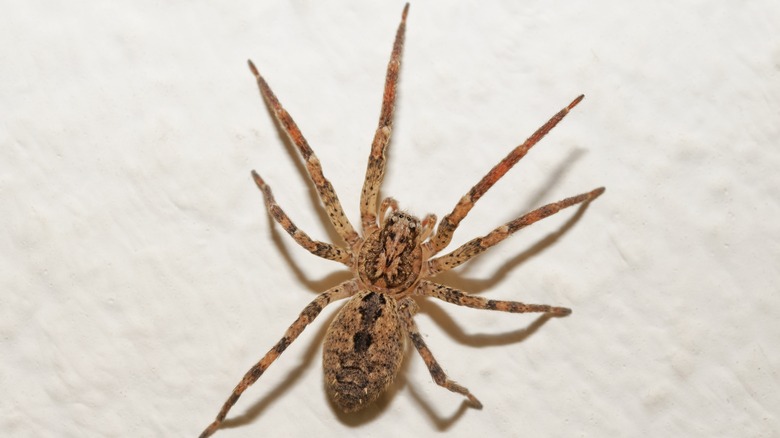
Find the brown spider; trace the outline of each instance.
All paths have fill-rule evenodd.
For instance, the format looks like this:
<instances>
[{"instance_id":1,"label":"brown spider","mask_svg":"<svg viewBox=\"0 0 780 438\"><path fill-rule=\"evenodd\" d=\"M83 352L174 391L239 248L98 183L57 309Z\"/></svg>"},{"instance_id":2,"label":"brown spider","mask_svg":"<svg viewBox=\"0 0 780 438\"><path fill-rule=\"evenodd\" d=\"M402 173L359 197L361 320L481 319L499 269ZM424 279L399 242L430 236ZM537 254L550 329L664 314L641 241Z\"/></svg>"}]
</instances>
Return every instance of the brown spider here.
<instances>
[{"instance_id":1,"label":"brown spider","mask_svg":"<svg viewBox=\"0 0 780 438\"><path fill-rule=\"evenodd\" d=\"M421 220L398 209L397 201L386 197L378 206L378 196L385 169L385 151L389 143L408 5L406 3L396 35L387 72L379 123L373 140L360 202L361 222L364 237L360 237L346 217L331 183L325 178L319 161L296 125L251 61L249 66L257 81L260 91L289 137L299 150L332 224L346 243L345 247L313 240L295 225L275 201L270 188L256 172L251 172L255 182L263 193L266 206L271 215L297 243L315 255L345 264L355 277L319 294L301 313L274 347L247 372L222 407L216 418L201 434L201 438L211 435L220 425L241 394L252 385L318 315L324 307L333 301L351 297L338 313L328 330L324 340L323 363L327 391L333 402L346 412L361 410L375 400L395 378L403 358L407 336L421 356L436 383L449 390L464 395L476 409L482 406L469 390L448 378L423 340L412 318L417 309L413 296L428 296L461 306L516 313L541 312L564 317L572 312L568 308L482 298L425 279L458 266L503 240L516 231L572 205L591 201L604 192L603 187L541 207L501 226L484 236L473 239L446 255L433 257L449 244L456 227L480 198L575 106L583 99L582 94L555 115L523 143L516 147L475 185L442 220L434 232L436 216L429 214Z\"/></svg>"}]
</instances>

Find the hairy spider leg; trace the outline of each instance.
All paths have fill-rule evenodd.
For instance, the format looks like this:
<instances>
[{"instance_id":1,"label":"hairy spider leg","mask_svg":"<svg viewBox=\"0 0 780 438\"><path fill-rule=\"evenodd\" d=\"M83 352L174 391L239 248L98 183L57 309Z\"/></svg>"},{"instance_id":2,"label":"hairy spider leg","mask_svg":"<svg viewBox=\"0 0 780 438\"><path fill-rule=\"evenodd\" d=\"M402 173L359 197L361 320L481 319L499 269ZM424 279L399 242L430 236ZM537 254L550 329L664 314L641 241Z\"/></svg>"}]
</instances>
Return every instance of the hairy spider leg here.
<instances>
[{"instance_id":1,"label":"hairy spider leg","mask_svg":"<svg viewBox=\"0 0 780 438\"><path fill-rule=\"evenodd\" d=\"M565 316L571 314L571 309L562 307L556 307L548 305L536 304L528 304L515 301L495 300L487 299L483 297L472 295L454 288L428 281L421 281L415 292L416 294L435 298L453 304L476 309L491 310L513 313L548 313L554 316Z\"/></svg>"},{"instance_id":2,"label":"hairy spider leg","mask_svg":"<svg viewBox=\"0 0 780 438\"><path fill-rule=\"evenodd\" d=\"M318 295L311 303L306 306L299 316L286 331L284 335L244 376L234 389L232 393L223 405L215 420L201 433L200 438L206 438L215 432L220 426L229 411L246 389L260 378L265 371L320 313L324 307L333 301L349 297L358 291L355 279L344 282Z\"/></svg>"},{"instance_id":3,"label":"hairy spider leg","mask_svg":"<svg viewBox=\"0 0 780 438\"><path fill-rule=\"evenodd\" d=\"M576 106L585 96L580 95L551 118L524 142L512 150L509 154L490 170L487 174L462 197L452 211L441 219L435 234L425 245L431 255L438 253L449 244L456 229L461 221L468 213L479 199L505 174L536 144L566 116L572 108Z\"/></svg>"},{"instance_id":4,"label":"hairy spider leg","mask_svg":"<svg viewBox=\"0 0 780 438\"><path fill-rule=\"evenodd\" d=\"M387 67L386 77L381 110L377 129L373 140L368 162L365 179L361 194L360 205L361 219L364 237L378 228L377 219L377 204L386 164L385 152L390 140L397 85L401 60L401 53L403 48L406 20L409 7L408 2L403 9L402 18L397 30L390 60Z\"/></svg>"},{"instance_id":5,"label":"hairy spider leg","mask_svg":"<svg viewBox=\"0 0 780 438\"><path fill-rule=\"evenodd\" d=\"M290 115L282 106L265 80L250 59L248 63L250 69L255 76L261 93L271 107L277 120L300 152L304 161L308 173L315 186L321 201L325 208L331 222L339 235L351 246L359 240L359 236L347 218L336 193L331 183L324 175L320 162Z\"/></svg>"},{"instance_id":6,"label":"hairy spider leg","mask_svg":"<svg viewBox=\"0 0 780 438\"><path fill-rule=\"evenodd\" d=\"M427 367L435 383L444 388L450 391L461 394L467 398L475 408L479 409L483 408L481 402L466 388L450 379L443 370L424 341L413 319L413 314L416 308L416 304L412 298L406 296L399 304L399 314L407 334Z\"/></svg>"},{"instance_id":7,"label":"hairy spider leg","mask_svg":"<svg viewBox=\"0 0 780 438\"><path fill-rule=\"evenodd\" d=\"M252 171L252 176L256 184L263 194L266 207L268 212L279 225L301 246L313 254L326 259L336 261L348 265L350 255L348 251L335 245L311 239L307 234L296 226L278 204L273 196L271 189L264 181L257 172Z\"/></svg>"},{"instance_id":8,"label":"hairy spider leg","mask_svg":"<svg viewBox=\"0 0 780 438\"><path fill-rule=\"evenodd\" d=\"M515 232L538 221L554 214L565 208L584 202L589 202L600 196L605 190L604 186L591 191L556 202L545 205L499 227L484 236L475 238L464 244L450 253L427 261L427 268L430 277L458 266L483 252L494 245L502 241Z\"/></svg>"}]
</instances>

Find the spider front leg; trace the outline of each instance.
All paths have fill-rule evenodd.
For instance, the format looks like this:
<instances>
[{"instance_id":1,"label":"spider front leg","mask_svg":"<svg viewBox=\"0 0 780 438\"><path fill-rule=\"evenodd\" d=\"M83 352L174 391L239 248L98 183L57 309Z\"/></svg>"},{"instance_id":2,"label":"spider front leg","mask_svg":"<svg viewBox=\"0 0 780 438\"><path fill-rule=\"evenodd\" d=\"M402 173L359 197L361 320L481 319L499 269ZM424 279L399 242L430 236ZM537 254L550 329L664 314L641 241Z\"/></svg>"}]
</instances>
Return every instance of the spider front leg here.
<instances>
[{"instance_id":1,"label":"spider front leg","mask_svg":"<svg viewBox=\"0 0 780 438\"><path fill-rule=\"evenodd\" d=\"M224 404L214 421L201 433L200 438L208 437L217 430L225 418L228 412L247 388L258 380L266 370L320 313L324 307L333 301L349 297L357 292L356 280L349 280L320 294L308 305L304 309L299 316L287 330L285 334L274 347L269 350L244 376L234 389L231 395Z\"/></svg>"},{"instance_id":2,"label":"spider front leg","mask_svg":"<svg viewBox=\"0 0 780 438\"><path fill-rule=\"evenodd\" d=\"M420 295L433 297L454 304L477 309L492 310L513 313L548 313L555 316L564 316L571 314L571 309L538 304L527 304L515 301L492 300L477 296L472 295L450 287L428 281L421 281L416 290L415 293Z\"/></svg>"},{"instance_id":3,"label":"spider front leg","mask_svg":"<svg viewBox=\"0 0 780 438\"><path fill-rule=\"evenodd\" d=\"M436 360L424 341L413 319L413 309L416 309L416 304L412 298L407 297L399 303L399 314L403 323L407 334L426 365L435 383L453 392L464 395L476 409L482 409L482 404L468 389L449 379L446 374Z\"/></svg>"},{"instance_id":4,"label":"spider front leg","mask_svg":"<svg viewBox=\"0 0 780 438\"><path fill-rule=\"evenodd\" d=\"M430 254L436 254L449 244L456 229L461 222L479 199L525 155L536 144L551 130L583 99L585 95L580 95L567 106L561 110L551 118L530 137L526 141L519 145L495 166L474 186L460 200L451 213L443 217L433 237L425 245Z\"/></svg>"},{"instance_id":5,"label":"spider front leg","mask_svg":"<svg viewBox=\"0 0 780 438\"><path fill-rule=\"evenodd\" d=\"M377 221L377 203L380 189L384 174L386 161L385 152L391 136L393 114L395 103L397 83L404 40L406 17L408 12L409 4L407 3L403 10L401 22L397 30L390 60L387 67L385 85L381 110L378 126L373 140L368 162L365 179L361 195L360 205L361 219L364 236L368 235L378 228Z\"/></svg>"},{"instance_id":6,"label":"spider front leg","mask_svg":"<svg viewBox=\"0 0 780 438\"><path fill-rule=\"evenodd\" d=\"M261 93L271 107L278 121L289 137L298 149L304 160L307 171L329 216L330 221L340 236L351 246L357 242L359 237L344 213L343 209L336 193L330 181L324 176L320 162L289 113L283 108L265 80L252 62L248 61L250 69L256 78Z\"/></svg>"},{"instance_id":7,"label":"spider front leg","mask_svg":"<svg viewBox=\"0 0 780 438\"><path fill-rule=\"evenodd\" d=\"M584 202L589 202L598 197L605 191L604 186L591 191L553 203L548 204L495 229L487 235L473 239L448 254L428 261L427 264L428 276L432 276L456 267L505 239L515 232L542 219L552 215L565 208Z\"/></svg>"},{"instance_id":8,"label":"spider front leg","mask_svg":"<svg viewBox=\"0 0 780 438\"><path fill-rule=\"evenodd\" d=\"M293 223L286 214L276 202L270 188L259 175L253 169L252 176L257 186L263 192L266 207L269 213L298 244L313 254L326 259L348 264L349 260L349 253L340 247L323 242L313 240Z\"/></svg>"}]
</instances>

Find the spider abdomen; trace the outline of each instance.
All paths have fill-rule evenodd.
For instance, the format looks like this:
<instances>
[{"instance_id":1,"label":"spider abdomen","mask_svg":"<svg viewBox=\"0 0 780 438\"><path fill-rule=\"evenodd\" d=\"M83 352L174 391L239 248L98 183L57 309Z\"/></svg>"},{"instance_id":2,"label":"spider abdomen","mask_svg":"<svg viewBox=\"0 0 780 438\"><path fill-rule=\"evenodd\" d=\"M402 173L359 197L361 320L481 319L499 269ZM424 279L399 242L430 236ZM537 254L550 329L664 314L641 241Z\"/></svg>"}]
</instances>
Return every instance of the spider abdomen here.
<instances>
[{"instance_id":1,"label":"spider abdomen","mask_svg":"<svg viewBox=\"0 0 780 438\"><path fill-rule=\"evenodd\" d=\"M365 291L354 296L339 312L326 333L323 352L323 362L326 389L332 401L345 412L352 412L362 409L375 400L393 381L403 359L404 345L404 338L395 298L382 293Z\"/></svg>"}]
</instances>

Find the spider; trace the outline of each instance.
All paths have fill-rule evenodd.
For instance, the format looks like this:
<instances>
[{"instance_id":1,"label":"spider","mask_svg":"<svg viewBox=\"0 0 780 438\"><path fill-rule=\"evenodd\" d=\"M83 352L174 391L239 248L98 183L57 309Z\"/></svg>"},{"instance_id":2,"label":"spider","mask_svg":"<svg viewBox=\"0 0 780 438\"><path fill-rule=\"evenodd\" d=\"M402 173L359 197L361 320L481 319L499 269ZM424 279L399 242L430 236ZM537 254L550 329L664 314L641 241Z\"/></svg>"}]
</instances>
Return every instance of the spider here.
<instances>
[{"instance_id":1,"label":"spider","mask_svg":"<svg viewBox=\"0 0 780 438\"><path fill-rule=\"evenodd\" d=\"M486 235L472 239L446 255L435 256L449 244L456 229L477 201L539 141L584 98L582 94L556 114L524 142L516 147L463 196L451 212L442 219L434 231L436 216L428 213L422 220L399 209L397 201L389 197L377 203L386 163L385 154L390 139L397 83L409 4L407 3L397 30L387 70L379 122L372 144L360 201L362 238L349 221L331 184L324 175L319 161L290 115L282 106L253 63L248 61L249 67L256 79L261 93L280 124L300 152L330 221L346 245L337 245L314 240L296 226L276 202L270 188L257 172L251 171L254 181L263 194L266 207L273 218L298 244L314 255L347 265L354 277L323 292L307 305L278 342L244 375L220 410L216 418L199 437L207 437L217 430L231 408L246 389L258 380L265 371L318 315L324 307L334 301L349 298L329 327L324 340L323 357L326 390L333 403L346 412L358 411L373 402L391 384L401 365L408 338L422 358L436 384L465 396L473 407L481 408L481 403L467 388L449 379L422 338L413 318L417 310L414 297L431 297L461 306L515 313L539 312L557 316L569 315L571 310L564 307L487 299L434 282L428 278L459 266L521 229L570 206L592 201L605 191L603 187L543 206L497 228Z\"/></svg>"}]
</instances>

